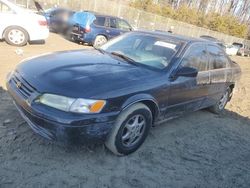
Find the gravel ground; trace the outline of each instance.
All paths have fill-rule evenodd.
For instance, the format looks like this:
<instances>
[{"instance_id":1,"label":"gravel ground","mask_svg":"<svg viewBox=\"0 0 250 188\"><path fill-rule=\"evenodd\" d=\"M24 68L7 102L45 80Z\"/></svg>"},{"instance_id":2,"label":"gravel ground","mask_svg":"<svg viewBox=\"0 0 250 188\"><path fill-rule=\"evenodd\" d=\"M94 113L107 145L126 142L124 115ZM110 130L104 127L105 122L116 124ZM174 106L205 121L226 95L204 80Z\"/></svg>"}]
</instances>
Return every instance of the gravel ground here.
<instances>
[{"instance_id":1,"label":"gravel ground","mask_svg":"<svg viewBox=\"0 0 250 188\"><path fill-rule=\"evenodd\" d=\"M250 89L250 58L233 57L241 66L243 73L242 78L233 98L223 115L218 116L204 110L193 113L170 121L152 129L150 134L146 141L138 151L126 157L118 157L109 152L103 145L86 144L82 146L75 146L63 145L47 141L34 133L19 115L6 91L4 80L8 72L12 70L24 58L52 51L86 48L80 45L69 42L57 35L51 34L45 45L29 45L20 49L9 46L3 42L0 43L0 160L0 187L22 187L26 188L33 187L78 187L141 187L145 188L150 187L242 187L250 188L250 99L249 95Z\"/></svg>"}]
</instances>

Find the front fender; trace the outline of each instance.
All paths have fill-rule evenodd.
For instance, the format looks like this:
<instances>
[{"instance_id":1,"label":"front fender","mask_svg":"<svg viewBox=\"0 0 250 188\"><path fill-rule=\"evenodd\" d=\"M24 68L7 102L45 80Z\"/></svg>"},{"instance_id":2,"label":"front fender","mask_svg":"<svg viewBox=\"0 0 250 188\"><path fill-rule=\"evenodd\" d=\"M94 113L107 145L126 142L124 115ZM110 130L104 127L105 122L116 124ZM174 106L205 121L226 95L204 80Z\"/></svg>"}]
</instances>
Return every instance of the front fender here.
<instances>
[{"instance_id":1,"label":"front fender","mask_svg":"<svg viewBox=\"0 0 250 188\"><path fill-rule=\"evenodd\" d=\"M155 112L155 116L156 116L160 113L160 109L159 108L158 103L154 97L149 94L138 94L133 96L132 96L127 99L123 104L122 106L122 110L124 110L131 106L132 105L139 102L149 102L153 104L154 104L155 108L154 110L156 110Z\"/></svg>"}]
</instances>

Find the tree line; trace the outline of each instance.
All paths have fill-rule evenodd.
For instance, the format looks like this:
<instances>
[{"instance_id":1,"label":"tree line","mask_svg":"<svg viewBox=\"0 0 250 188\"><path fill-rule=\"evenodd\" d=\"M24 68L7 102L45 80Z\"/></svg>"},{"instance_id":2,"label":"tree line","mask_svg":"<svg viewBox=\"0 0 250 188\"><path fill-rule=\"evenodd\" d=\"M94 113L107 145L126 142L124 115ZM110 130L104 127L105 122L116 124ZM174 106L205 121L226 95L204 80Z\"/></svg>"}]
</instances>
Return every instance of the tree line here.
<instances>
[{"instance_id":1,"label":"tree line","mask_svg":"<svg viewBox=\"0 0 250 188\"><path fill-rule=\"evenodd\" d=\"M130 4L130 6L146 11L185 22L195 25L213 30L238 37L250 39L249 24L250 26L250 0L133 0Z\"/></svg>"}]
</instances>

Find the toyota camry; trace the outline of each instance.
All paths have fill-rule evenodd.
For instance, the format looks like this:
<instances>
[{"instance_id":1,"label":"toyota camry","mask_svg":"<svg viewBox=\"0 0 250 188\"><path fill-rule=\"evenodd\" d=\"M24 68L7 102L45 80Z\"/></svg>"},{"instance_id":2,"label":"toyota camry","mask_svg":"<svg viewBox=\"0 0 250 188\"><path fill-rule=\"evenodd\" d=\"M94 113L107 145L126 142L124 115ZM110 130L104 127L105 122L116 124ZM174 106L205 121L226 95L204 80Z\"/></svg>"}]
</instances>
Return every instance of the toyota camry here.
<instances>
[{"instance_id":1,"label":"toyota camry","mask_svg":"<svg viewBox=\"0 0 250 188\"><path fill-rule=\"evenodd\" d=\"M177 117L185 113L195 111L206 108L213 112L218 113L222 112L225 106L232 96L235 85L240 76L240 68L236 63L230 60L221 47L214 43L201 39L189 38L168 33L158 32L135 31L120 36L110 41L98 49L78 50L52 53L28 59L18 65L15 70L7 76L7 87L10 94L13 98L17 108L30 127L38 134L48 139L70 143L80 143L98 141L105 143L106 147L118 155L127 155L137 150L145 140L152 126L163 122L171 118Z\"/></svg>"}]
</instances>

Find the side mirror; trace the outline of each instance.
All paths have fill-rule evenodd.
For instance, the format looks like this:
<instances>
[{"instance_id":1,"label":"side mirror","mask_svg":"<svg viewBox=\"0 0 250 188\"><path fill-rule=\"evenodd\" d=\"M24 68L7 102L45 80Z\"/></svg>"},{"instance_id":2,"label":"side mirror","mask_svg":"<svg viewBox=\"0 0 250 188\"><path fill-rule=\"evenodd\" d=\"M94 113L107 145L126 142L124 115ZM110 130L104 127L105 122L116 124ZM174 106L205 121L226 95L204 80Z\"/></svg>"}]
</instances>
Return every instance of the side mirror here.
<instances>
[{"instance_id":1,"label":"side mirror","mask_svg":"<svg viewBox=\"0 0 250 188\"><path fill-rule=\"evenodd\" d=\"M198 70L194 68L188 67L181 67L183 68L179 68L175 75L175 77L183 76L184 77L196 77L198 73Z\"/></svg>"}]
</instances>

